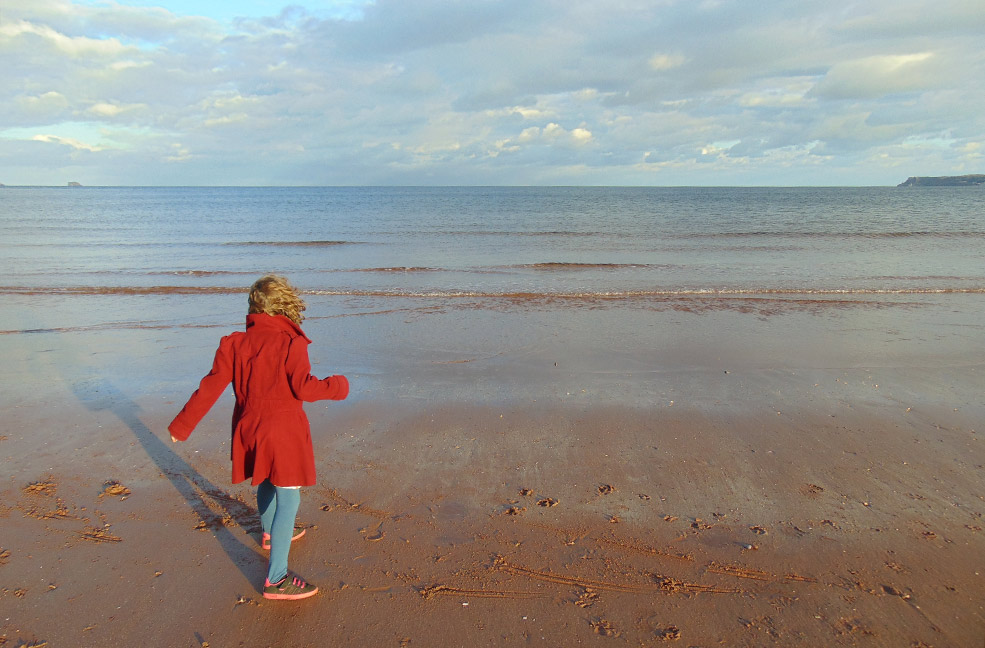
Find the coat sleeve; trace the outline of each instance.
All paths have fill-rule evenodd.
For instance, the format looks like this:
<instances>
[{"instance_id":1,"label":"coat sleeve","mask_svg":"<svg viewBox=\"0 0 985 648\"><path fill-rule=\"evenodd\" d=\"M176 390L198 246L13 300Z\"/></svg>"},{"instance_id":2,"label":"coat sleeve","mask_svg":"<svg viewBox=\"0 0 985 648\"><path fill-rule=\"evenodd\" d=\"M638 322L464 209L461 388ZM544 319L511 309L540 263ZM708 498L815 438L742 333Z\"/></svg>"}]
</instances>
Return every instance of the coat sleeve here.
<instances>
[{"instance_id":1,"label":"coat sleeve","mask_svg":"<svg viewBox=\"0 0 985 648\"><path fill-rule=\"evenodd\" d=\"M212 369L201 381L199 387L192 395L183 408L170 424L168 429L173 436L181 441L187 439L197 425L215 403L232 380L232 360L231 339L227 336L222 339L215 355Z\"/></svg>"},{"instance_id":2,"label":"coat sleeve","mask_svg":"<svg viewBox=\"0 0 985 648\"><path fill-rule=\"evenodd\" d=\"M320 400L343 400L347 397L349 390L348 380L342 375L331 376L324 379L319 379L311 375L311 367L307 349L309 341L302 337L295 337L290 344L286 365L288 379L294 395L300 400L310 402Z\"/></svg>"}]
</instances>

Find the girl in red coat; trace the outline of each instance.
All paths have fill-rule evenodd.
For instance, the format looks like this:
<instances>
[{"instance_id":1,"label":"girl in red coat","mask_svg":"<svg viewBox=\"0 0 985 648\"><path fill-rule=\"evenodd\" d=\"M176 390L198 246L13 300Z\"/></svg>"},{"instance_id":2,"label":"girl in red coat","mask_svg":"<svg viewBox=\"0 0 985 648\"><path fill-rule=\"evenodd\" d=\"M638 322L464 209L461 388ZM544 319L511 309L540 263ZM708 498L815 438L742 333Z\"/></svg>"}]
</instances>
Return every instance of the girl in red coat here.
<instances>
[{"instance_id":1,"label":"girl in red coat","mask_svg":"<svg viewBox=\"0 0 985 648\"><path fill-rule=\"evenodd\" d=\"M295 530L294 524L300 501L300 487L315 485L315 467L309 423L302 407L303 401L344 400L350 391L347 379L341 375L318 379L312 376L307 348L310 342L299 326L306 306L295 288L279 275L267 275L256 281L250 289L246 332L235 332L221 339L211 372L202 379L199 387L169 426L172 441L184 441L232 381L235 397L232 424L231 458L233 484L249 479L257 489L257 498L263 531L262 546L270 549L269 566L263 594L268 599L299 599L314 595L319 588L288 572L287 565L291 542L305 534L303 529Z\"/></svg>"}]
</instances>

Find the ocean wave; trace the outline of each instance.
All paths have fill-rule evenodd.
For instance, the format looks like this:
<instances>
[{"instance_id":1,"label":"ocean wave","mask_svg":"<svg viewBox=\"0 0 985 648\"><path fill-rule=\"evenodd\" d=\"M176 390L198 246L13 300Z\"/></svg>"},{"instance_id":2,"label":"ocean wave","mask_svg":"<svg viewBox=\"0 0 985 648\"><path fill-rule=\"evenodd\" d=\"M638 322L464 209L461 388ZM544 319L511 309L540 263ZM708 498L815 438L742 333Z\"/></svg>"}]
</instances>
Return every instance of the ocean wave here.
<instances>
[{"instance_id":1,"label":"ocean wave","mask_svg":"<svg viewBox=\"0 0 985 648\"><path fill-rule=\"evenodd\" d=\"M198 324L178 323L167 323L148 321L144 322L138 321L123 321L121 322L103 322L86 325L41 328L0 330L0 335L58 333L70 333L112 330L157 330L180 329L198 329L229 328L235 325L231 323Z\"/></svg>"},{"instance_id":2,"label":"ocean wave","mask_svg":"<svg viewBox=\"0 0 985 648\"><path fill-rule=\"evenodd\" d=\"M502 230L461 230L427 229L418 231L389 231L379 230L373 233L381 236L392 237L418 236L431 238L437 236L464 237L520 237L593 238L601 240L622 240L626 239L655 241L682 240L773 238L794 239L802 238L808 240L820 238L855 239L940 238L948 239L961 238L985 238L985 230L921 230L911 231L901 230L883 231L795 230L707 231L676 231L665 229L657 231L577 230L546 230L542 231Z\"/></svg>"},{"instance_id":3,"label":"ocean wave","mask_svg":"<svg viewBox=\"0 0 985 648\"><path fill-rule=\"evenodd\" d=\"M623 263L599 263L577 262L541 262L539 263L509 265L501 267L512 269L524 269L553 271L558 270L592 270L645 269L650 268L666 269L677 267L669 264L645 264Z\"/></svg>"},{"instance_id":4,"label":"ocean wave","mask_svg":"<svg viewBox=\"0 0 985 648\"><path fill-rule=\"evenodd\" d=\"M413 273L436 272L448 271L442 268L426 267L404 266L397 266L394 267L361 268L346 270L346 272L381 273Z\"/></svg>"},{"instance_id":5,"label":"ocean wave","mask_svg":"<svg viewBox=\"0 0 985 648\"><path fill-rule=\"evenodd\" d=\"M180 271L156 272L150 271L143 273L147 276L156 276L160 275L171 276L210 277L217 276L230 276L257 275L257 271L242 271L220 270L213 271L201 270L182 270ZM113 274L113 271L109 271L109 274Z\"/></svg>"},{"instance_id":6,"label":"ocean wave","mask_svg":"<svg viewBox=\"0 0 985 648\"><path fill-rule=\"evenodd\" d=\"M356 242L348 241L320 240L314 241L257 241L231 242L221 243L225 246L262 247L268 246L277 247L327 247L353 244Z\"/></svg>"},{"instance_id":7,"label":"ocean wave","mask_svg":"<svg viewBox=\"0 0 985 648\"><path fill-rule=\"evenodd\" d=\"M756 287L752 288L685 288L650 290L608 291L525 291L427 290L317 289L301 290L302 294L316 296L449 299L564 300L593 299L702 298L758 296L784 297L807 296L813 297L971 294L985 294L985 286L963 287L943 287L841 288ZM121 296L160 295L239 294L248 292L245 286L191 286L156 285L152 286L0 286L0 294L13 295L117 295Z\"/></svg>"},{"instance_id":8,"label":"ocean wave","mask_svg":"<svg viewBox=\"0 0 985 648\"><path fill-rule=\"evenodd\" d=\"M320 296L366 296L370 297L458 299L465 298L498 299L555 299L559 300L572 299L628 299L696 297L791 296L809 296L816 297L856 295L860 296L899 295L970 294L985 294L985 287L962 288L958 287L937 288L839 288L835 289L797 288L763 288L681 289L625 291L562 291L548 292L526 291L495 291L443 290L421 291L381 290L340 290L322 289L304 290L304 294Z\"/></svg>"},{"instance_id":9,"label":"ocean wave","mask_svg":"<svg viewBox=\"0 0 985 648\"><path fill-rule=\"evenodd\" d=\"M681 239L737 239L760 238L801 238L806 239L827 238L850 239L886 239L909 238L985 238L985 231L938 231L926 230L924 231L884 231L880 232L850 231L749 231L727 232L692 232L666 235L666 238Z\"/></svg>"},{"instance_id":10,"label":"ocean wave","mask_svg":"<svg viewBox=\"0 0 985 648\"><path fill-rule=\"evenodd\" d=\"M241 286L236 287L216 286L162 286L39 286L35 287L25 286L0 286L0 294L15 295L86 295L90 296L107 295L131 296L144 295L184 295L207 294L229 294L246 293L249 288Z\"/></svg>"}]
</instances>

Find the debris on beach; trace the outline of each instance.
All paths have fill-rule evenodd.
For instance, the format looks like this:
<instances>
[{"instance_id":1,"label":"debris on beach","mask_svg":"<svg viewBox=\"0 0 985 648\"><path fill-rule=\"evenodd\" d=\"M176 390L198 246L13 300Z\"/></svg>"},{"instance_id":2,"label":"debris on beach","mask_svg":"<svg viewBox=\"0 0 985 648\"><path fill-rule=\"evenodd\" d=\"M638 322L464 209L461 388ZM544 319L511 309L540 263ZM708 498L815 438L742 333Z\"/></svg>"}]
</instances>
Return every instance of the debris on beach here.
<instances>
[{"instance_id":1,"label":"debris on beach","mask_svg":"<svg viewBox=\"0 0 985 648\"><path fill-rule=\"evenodd\" d=\"M881 587L884 593L893 596L897 596L904 600L908 600L911 598L910 594L903 592L896 588L890 585L882 585Z\"/></svg>"},{"instance_id":2,"label":"debris on beach","mask_svg":"<svg viewBox=\"0 0 985 648\"><path fill-rule=\"evenodd\" d=\"M101 497L105 495L116 496L120 496L122 500L127 498L131 493L130 489L126 487L116 480L109 480L104 483L104 489L100 496Z\"/></svg>"},{"instance_id":3,"label":"debris on beach","mask_svg":"<svg viewBox=\"0 0 985 648\"><path fill-rule=\"evenodd\" d=\"M607 495L612 493L616 490L615 487L609 484L603 484L598 487L598 491L600 495Z\"/></svg>"},{"instance_id":4,"label":"debris on beach","mask_svg":"<svg viewBox=\"0 0 985 648\"><path fill-rule=\"evenodd\" d=\"M115 535L104 529L96 527L87 527L85 531L78 533L83 539L98 542L112 542L116 543L124 541L121 537Z\"/></svg>"},{"instance_id":5,"label":"debris on beach","mask_svg":"<svg viewBox=\"0 0 985 648\"><path fill-rule=\"evenodd\" d=\"M666 641L674 641L680 639L680 630L675 626L669 626L656 632L656 638Z\"/></svg>"},{"instance_id":6,"label":"debris on beach","mask_svg":"<svg viewBox=\"0 0 985 648\"><path fill-rule=\"evenodd\" d=\"M25 494L34 495L40 494L45 495L53 495L57 489L57 485L54 481L53 477L50 476L42 480L35 482L29 484L22 489Z\"/></svg>"}]
</instances>

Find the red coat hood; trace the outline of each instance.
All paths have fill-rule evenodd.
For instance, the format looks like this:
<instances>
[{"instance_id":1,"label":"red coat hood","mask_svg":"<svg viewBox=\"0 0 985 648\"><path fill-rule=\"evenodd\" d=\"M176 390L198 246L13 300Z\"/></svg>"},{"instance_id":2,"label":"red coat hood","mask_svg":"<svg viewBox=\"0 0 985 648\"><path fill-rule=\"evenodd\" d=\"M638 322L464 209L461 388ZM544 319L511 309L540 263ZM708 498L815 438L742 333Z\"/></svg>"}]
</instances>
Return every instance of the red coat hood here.
<instances>
[{"instance_id":1,"label":"red coat hood","mask_svg":"<svg viewBox=\"0 0 985 648\"><path fill-rule=\"evenodd\" d=\"M246 329L249 330L255 326L258 330L266 329L269 330L281 330L294 333L304 338L307 342L311 343L311 341L305 334L298 324L295 323L284 315L269 315L265 313L257 313L255 314L248 314L246 320Z\"/></svg>"}]
</instances>

